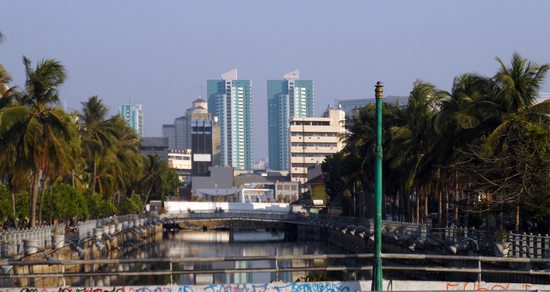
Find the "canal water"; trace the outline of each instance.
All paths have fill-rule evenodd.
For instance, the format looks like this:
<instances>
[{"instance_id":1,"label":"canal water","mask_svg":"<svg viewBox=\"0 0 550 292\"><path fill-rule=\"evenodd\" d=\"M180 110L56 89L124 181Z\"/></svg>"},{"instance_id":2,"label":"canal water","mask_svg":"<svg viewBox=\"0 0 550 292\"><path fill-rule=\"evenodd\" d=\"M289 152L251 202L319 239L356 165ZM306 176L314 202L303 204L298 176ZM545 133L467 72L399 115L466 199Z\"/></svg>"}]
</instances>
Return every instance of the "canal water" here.
<instances>
[{"instance_id":1,"label":"canal water","mask_svg":"<svg viewBox=\"0 0 550 292\"><path fill-rule=\"evenodd\" d=\"M302 241L285 239L284 232L254 231L237 231L232 234L227 231L196 231L183 230L173 233L165 233L163 240L155 243L125 256L127 258L214 258L219 258L237 256L290 256L324 254L342 254L347 252L324 241ZM206 274L202 273L188 274L176 274L171 277L167 275L157 276L153 275L134 277L123 277L99 279L102 283L97 283L98 279L88 279L94 281L94 284L127 285L143 285L172 284L188 285L201 284L242 283L265 283L275 281L292 282L306 277L309 272L299 271L291 272L264 272L225 274ZM183 270L187 271L202 270L247 269L313 267L326 265L325 260L295 260L281 261L262 260L258 261L232 261L189 263L173 264L173 270ZM116 267L120 271L148 270L153 271L170 269L168 264L141 264ZM319 279L328 279L325 272L314 272ZM106 279L110 283L104 283Z\"/></svg>"}]
</instances>

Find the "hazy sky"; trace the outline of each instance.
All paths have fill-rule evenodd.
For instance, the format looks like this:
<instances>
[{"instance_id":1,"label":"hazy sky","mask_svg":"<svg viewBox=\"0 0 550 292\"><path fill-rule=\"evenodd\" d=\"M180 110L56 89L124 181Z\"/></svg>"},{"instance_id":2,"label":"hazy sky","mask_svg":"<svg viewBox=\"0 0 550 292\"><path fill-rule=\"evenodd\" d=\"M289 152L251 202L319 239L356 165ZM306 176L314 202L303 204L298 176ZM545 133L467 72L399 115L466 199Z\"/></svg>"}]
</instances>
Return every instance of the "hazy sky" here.
<instances>
[{"instance_id":1,"label":"hazy sky","mask_svg":"<svg viewBox=\"0 0 550 292\"><path fill-rule=\"evenodd\" d=\"M282 78L283 73L300 68L302 79L313 79L315 87L315 113L320 114L337 98L372 98L376 81L384 81L386 95L407 95L416 79L432 82L441 89L449 90L455 75L468 72L491 75L497 71L496 55L508 61L514 51L538 63L550 63L550 0L489 1L469 0L435 1L322 1L318 0L228 1L138 1L134 0L56 1L11 1L1 2L0 30L6 37L0 45L0 61L12 76L14 85L24 83L22 56L26 55L35 62L43 58L56 58L65 65L70 77L62 89L62 100L69 109L80 109L80 103L97 94L115 114L119 104L130 102L144 104L145 136L161 136L161 124L171 123L184 112L199 95L205 96L206 79L218 79L223 72L237 67L240 79L251 79L253 84L253 120L254 161L267 156L267 123L266 80ZM550 75L543 85L543 91L550 91Z\"/></svg>"}]
</instances>

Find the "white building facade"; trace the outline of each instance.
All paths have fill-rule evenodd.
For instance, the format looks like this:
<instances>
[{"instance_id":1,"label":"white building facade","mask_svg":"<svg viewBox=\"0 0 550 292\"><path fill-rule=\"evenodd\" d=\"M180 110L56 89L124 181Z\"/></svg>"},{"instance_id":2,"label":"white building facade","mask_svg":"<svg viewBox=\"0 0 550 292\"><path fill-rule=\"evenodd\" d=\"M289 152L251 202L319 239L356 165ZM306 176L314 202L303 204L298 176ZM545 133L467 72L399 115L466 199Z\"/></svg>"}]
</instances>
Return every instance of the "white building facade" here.
<instances>
[{"instance_id":1,"label":"white building facade","mask_svg":"<svg viewBox=\"0 0 550 292\"><path fill-rule=\"evenodd\" d=\"M307 181L307 177L308 167L317 165L322 163L326 156L340 151L344 146L342 138L345 133L345 112L339 109L330 109L326 112L324 117L310 117L294 118L290 120L290 170L291 181L303 184Z\"/></svg>"}]
</instances>

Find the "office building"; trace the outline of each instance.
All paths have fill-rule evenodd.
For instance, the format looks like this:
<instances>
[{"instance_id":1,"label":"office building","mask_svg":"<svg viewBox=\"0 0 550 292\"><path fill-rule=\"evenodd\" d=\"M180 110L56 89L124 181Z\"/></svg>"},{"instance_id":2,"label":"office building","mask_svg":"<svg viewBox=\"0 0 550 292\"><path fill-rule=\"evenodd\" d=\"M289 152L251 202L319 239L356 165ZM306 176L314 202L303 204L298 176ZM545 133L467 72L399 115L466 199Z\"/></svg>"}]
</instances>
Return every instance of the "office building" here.
<instances>
[{"instance_id":1,"label":"office building","mask_svg":"<svg viewBox=\"0 0 550 292\"><path fill-rule=\"evenodd\" d=\"M341 138L345 131L345 112L339 109L329 109L323 117L308 117L292 118L290 121L290 173L291 181L303 184L307 181L308 168L319 164L323 162L326 156L340 151L344 145Z\"/></svg>"},{"instance_id":2,"label":"office building","mask_svg":"<svg viewBox=\"0 0 550 292\"><path fill-rule=\"evenodd\" d=\"M238 80L237 75L237 69L224 73L219 80L207 80L208 111L213 117L217 117L219 121L221 148L221 166L231 166L238 170L252 170L252 145L251 130L252 126L251 115L251 84L250 80Z\"/></svg>"},{"instance_id":3,"label":"office building","mask_svg":"<svg viewBox=\"0 0 550 292\"><path fill-rule=\"evenodd\" d=\"M211 166L220 166L220 152L221 148L220 143L220 132L219 125L216 118L214 120L210 119L193 120L191 126L191 139L192 143L191 147L192 153L192 176L209 176Z\"/></svg>"},{"instance_id":4,"label":"office building","mask_svg":"<svg viewBox=\"0 0 550 292\"><path fill-rule=\"evenodd\" d=\"M185 142L184 146L188 149L192 149L192 127L195 123L193 122L198 121L211 120L211 116L208 112L208 105L206 101L199 97L192 102L192 107L186 110L186 128L185 132L186 132Z\"/></svg>"},{"instance_id":5,"label":"office building","mask_svg":"<svg viewBox=\"0 0 550 292\"><path fill-rule=\"evenodd\" d=\"M295 70L284 75L283 80L268 80L267 84L268 106L268 128L269 168L275 170L288 170L289 166L289 158L288 154L289 148L289 136L288 131L290 119L296 117L312 117L314 110L313 80L299 80L299 71Z\"/></svg>"},{"instance_id":6,"label":"office building","mask_svg":"<svg viewBox=\"0 0 550 292\"><path fill-rule=\"evenodd\" d=\"M194 120L200 120L211 119L207 109L207 102L199 97L199 98L192 102L192 107L187 109L184 116L181 116L175 119L173 124L166 124L162 126L163 137L167 137L169 141L170 149L181 150L186 150L191 149L191 125Z\"/></svg>"},{"instance_id":7,"label":"office building","mask_svg":"<svg viewBox=\"0 0 550 292\"><path fill-rule=\"evenodd\" d=\"M140 153L145 156L150 155L154 156L157 155L161 160L166 161L168 160L168 154L169 150L168 145L168 139L165 137L141 137Z\"/></svg>"},{"instance_id":8,"label":"office building","mask_svg":"<svg viewBox=\"0 0 550 292\"><path fill-rule=\"evenodd\" d=\"M176 145L175 140L176 142L175 135L175 125L173 124L166 124L162 125L162 137L164 137L168 139L168 143L169 149L176 149Z\"/></svg>"},{"instance_id":9,"label":"office building","mask_svg":"<svg viewBox=\"0 0 550 292\"><path fill-rule=\"evenodd\" d=\"M135 130L139 137L144 137L143 118L143 114L142 105L134 104L119 105L119 114L128 124L131 128Z\"/></svg>"}]
</instances>

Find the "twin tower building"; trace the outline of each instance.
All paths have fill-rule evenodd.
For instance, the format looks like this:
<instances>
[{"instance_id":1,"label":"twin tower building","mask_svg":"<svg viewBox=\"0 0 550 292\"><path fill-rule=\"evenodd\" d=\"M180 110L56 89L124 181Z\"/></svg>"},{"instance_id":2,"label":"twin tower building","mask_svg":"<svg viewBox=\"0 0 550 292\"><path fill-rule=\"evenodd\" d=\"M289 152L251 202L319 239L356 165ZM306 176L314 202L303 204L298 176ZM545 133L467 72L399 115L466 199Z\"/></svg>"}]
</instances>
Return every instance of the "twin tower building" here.
<instances>
[{"instance_id":1,"label":"twin tower building","mask_svg":"<svg viewBox=\"0 0 550 292\"><path fill-rule=\"evenodd\" d=\"M252 155L252 148L254 141L252 135L253 122L252 115L252 103L251 80L238 80L237 69L221 74L221 79L207 81L207 100L198 99L194 102L192 111L199 113L207 113L220 132L215 134L219 139L219 146L213 146L212 165L225 166L231 166L239 170L251 170L253 166ZM296 163L296 167L305 167L306 157L310 157L303 152L306 136L305 127L314 128L324 124L329 125L327 112L327 121L319 121L313 117L314 111L314 85L312 80L299 80L299 71L295 70L284 75L283 80L267 80L267 89L268 112L267 117L268 125L269 169L276 170L290 170L291 159L297 159L305 163ZM333 151L329 152L336 152L337 135L333 134L334 143L329 143ZM322 147L327 145L320 140L308 146ZM336 124L343 122L344 117L343 112L336 118ZM198 125L193 124L190 128L192 133L187 134L194 136ZM303 133L294 136L291 132L294 127ZM291 154L293 148L299 149L303 153ZM188 145L181 147L174 148L187 149L195 148ZM320 157L324 160L324 151L320 151ZM263 114L254 117L264 119ZM186 141L195 141L189 136ZM319 133L324 130L314 130ZM177 118L174 125L177 126Z\"/></svg>"},{"instance_id":2,"label":"twin tower building","mask_svg":"<svg viewBox=\"0 0 550 292\"><path fill-rule=\"evenodd\" d=\"M251 84L250 80L239 80L236 69L222 74L221 80L207 80L207 87L208 109L212 115L218 117L220 129L221 147L220 159L222 165L230 165L238 169L252 169L252 149L253 139L251 134L253 125L252 116ZM292 117L308 117L313 116L314 101L313 94L313 80L299 80L299 71L295 70L284 75L283 80L267 80L267 87L268 109L269 168L276 170L288 170L289 164L289 122Z\"/></svg>"}]
</instances>

